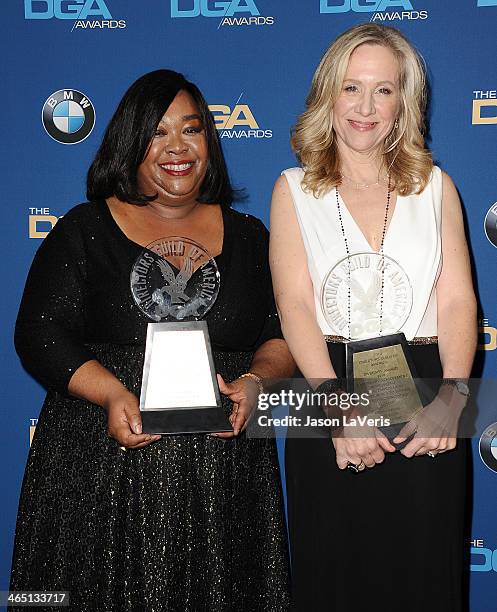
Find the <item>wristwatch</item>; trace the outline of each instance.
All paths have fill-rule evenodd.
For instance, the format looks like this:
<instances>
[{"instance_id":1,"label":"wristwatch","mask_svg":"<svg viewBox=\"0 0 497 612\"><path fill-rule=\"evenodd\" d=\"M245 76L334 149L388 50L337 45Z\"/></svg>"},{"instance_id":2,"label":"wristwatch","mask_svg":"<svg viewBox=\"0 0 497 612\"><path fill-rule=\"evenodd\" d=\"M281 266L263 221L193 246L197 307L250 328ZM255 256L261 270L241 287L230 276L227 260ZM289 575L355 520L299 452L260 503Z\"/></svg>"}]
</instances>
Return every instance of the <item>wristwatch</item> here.
<instances>
[{"instance_id":1,"label":"wristwatch","mask_svg":"<svg viewBox=\"0 0 497 612\"><path fill-rule=\"evenodd\" d=\"M454 386L457 391L462 395L466 397L470 397L470 391L469 387L463 380L444 378L442 381L442 386L443 384L447 385Z\"/></svg>"}]
</instances>

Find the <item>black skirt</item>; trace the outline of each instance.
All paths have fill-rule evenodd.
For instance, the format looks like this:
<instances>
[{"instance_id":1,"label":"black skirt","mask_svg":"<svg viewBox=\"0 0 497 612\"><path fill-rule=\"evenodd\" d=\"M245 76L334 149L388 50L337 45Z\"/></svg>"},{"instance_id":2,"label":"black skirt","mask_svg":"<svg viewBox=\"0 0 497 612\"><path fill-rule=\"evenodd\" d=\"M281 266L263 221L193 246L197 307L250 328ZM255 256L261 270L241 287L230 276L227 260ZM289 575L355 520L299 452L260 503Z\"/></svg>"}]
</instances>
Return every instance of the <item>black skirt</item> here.
<instances>
[{"instance_id":1,"label":"black skirt","mask_svg":"<svg viewBox=\"0 0 497 612\"><path fill-rule=\"evenodd\" d=\"M467 503L467 440L458 440L457 449L433 458L426 456L406 458L398 452L387 455L382 464L358 474L337 468L334 447L329 437L297 438L288 436L286 443L286 479L292 564L293 609L299 612L359 612L370 609L380 609L386 612L433 610L440 612L460 612L465 609L465 522ZM441 378L441 367L437 345L410 346L419 378ZM344 376L344 345L329 345L332 362L338 375Z\"/></svg>"},{"instance_id":2,"label":"black skirt","mask_svg":"<svg viewBox=\"0 0 497 612\"><path fill-rule=\"evenodd\" d=\"M275 439L249 439L245 434L226 440L202 434L167 436L142 450L121 451L116 441L107 436L105 410L88 402L49 392L40 417L28 461L20 500L10 590L69 591L71 611L81 612L286 612L289 608L287 545L277 452ZM116 374L135 394L139 392L143 347L100 347L93 345L92 349L101 363ZM216 368L229 381L248 370L252 354L244 353L214 352ZM223 407L228 414L232 405L223 395Z\"/></svg>"}]
</instances>

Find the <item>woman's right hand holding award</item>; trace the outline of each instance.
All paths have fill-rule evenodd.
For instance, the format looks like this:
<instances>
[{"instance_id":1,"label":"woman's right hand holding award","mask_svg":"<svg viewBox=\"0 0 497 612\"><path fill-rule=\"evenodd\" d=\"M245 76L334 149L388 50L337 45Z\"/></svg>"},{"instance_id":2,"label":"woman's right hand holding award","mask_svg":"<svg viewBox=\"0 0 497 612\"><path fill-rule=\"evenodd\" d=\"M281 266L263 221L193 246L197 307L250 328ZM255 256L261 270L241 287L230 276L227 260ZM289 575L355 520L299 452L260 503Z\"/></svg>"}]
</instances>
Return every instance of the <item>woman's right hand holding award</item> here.
<instances>
[{"instance_id":1,"label":"woman's right hand holding award","mask_svg":"<svg viewBox=\"0 0 497 612\"><path fill-rule=\"evenodd\" d=\"M376 427L369 425L351 424L358 415L353 413L346 416L348 420L349 424L341 428L340 433L332 435L332 440L336 453L336 461L339 468L344 469L354 465L356 469L351 471L362 471L365 467L372 468L383 462L386 453L396 451L395 447L391 444L385 435Z\"/></svg>"},{"instance_id":2,"label":"woman's right hand holding award","mask_svg":"<svg viewBox=\"0 0 497 612\"><path fill-rule=\"evenodd\" d=\"M142 421L140 412L138 399L134 394L123 388L123 389L109 396L104 406L107 411L107 431L108 435L116 440L122 450L133 449L140 449L160 439L161 435L152 435L142 432Z\"/></svg>"}]
</instances>

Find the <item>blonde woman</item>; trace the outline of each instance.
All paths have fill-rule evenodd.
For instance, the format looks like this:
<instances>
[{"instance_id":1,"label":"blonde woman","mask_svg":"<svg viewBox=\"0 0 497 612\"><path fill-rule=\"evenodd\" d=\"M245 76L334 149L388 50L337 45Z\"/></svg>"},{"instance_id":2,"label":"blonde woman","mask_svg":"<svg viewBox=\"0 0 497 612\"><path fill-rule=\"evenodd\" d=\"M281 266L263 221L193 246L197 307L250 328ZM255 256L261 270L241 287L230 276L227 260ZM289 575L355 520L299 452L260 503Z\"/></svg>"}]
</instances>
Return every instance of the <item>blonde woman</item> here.
<instances>
[{"instance_id":1,"label":"blonde woman","mask_svg":"<svg viewBox=\"0 0 497 612\"><path fill-rule=\"evenodd\" d=\"M294 603L296 610L355 612L373 608L387 612L428 610L458 612L464 609L463 593L466 448L462 440L457 441L457 420L467 400L470 373L476 345L476 307L459 198L451 179L434 165L423 138L426 91L422 59L403 35L391 27L368 24L352 27L336 39L323 56L314 76L306 109L297 122L291 142L302 167L286 170L276 183L272 199L270 256L275 294L284 336L304 378L322 381L330 397L343 387L337 378L345 376L345 345L351 340L380 339L391 333L404 334L418 377L444 379L436 396L402 428L390 436L373 427L343 428L312 439L287 438L286 460ZM323 285L334 272L336 298L334 305L322 300ZM393 302L392 278L402 285L402 305Z\"/></svg>"}]
</instances>

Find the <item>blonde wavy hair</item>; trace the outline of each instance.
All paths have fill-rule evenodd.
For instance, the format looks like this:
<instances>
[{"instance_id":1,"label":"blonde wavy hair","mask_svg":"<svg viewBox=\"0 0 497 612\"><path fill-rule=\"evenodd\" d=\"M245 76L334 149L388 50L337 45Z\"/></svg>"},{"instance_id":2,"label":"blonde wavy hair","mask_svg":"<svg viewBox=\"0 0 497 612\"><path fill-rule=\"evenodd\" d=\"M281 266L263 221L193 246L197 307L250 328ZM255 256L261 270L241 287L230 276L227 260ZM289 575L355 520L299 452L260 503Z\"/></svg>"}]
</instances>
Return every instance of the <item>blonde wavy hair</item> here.
<instances>
[{"instance_id":1,"label":"blonde wavy hair","mask_svg":"<svg viewBox=\"0 0 497 612\"><path fill-rule=\"evenodd\" d=\"M291 145L304 169L303 189L319 197L341 183L340 160L333 125L333 107L340 93L350 58L356 48L364 44L381 45L391 50L398 60L400 68L399 82L400 104L396 125L385 140L385 149L383 153L383 167L390 172L392 183L402 196L422 192L429 180L433 165L431 154L426 148L424 138L425 126L424 117L426 106L426 82L424 62L419 54L399 31L389 26L368 23L355 26L340 35L325 52L314 75L310 91L306 101L306 109L300 116L292 132Z\"/></svg>"}]
</instances>

